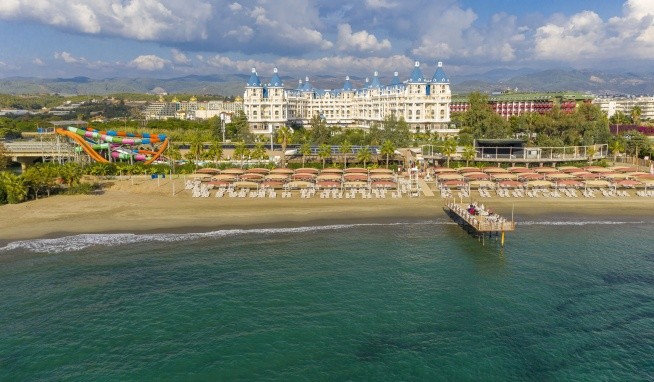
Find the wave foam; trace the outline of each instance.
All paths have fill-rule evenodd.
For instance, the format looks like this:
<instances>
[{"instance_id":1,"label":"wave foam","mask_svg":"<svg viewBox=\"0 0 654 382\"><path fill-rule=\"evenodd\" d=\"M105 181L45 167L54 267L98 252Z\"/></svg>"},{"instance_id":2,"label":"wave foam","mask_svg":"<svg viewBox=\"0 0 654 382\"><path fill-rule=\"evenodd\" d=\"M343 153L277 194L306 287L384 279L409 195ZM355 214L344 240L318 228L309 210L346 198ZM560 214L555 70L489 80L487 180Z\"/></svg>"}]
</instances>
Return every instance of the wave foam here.
<instances>
[{"instance_id":1,"label":"wave foam","mask_svg":"<svg viewBox=\"0 0 654 382\"><path fill-rule=\"evenodd\" d=\"M523 221L518 221L517 225L535 226L539 225L546 226L575 226L598 225L623 225L640 224L644 224L644 221Z\"/></svg>"},{"instance_id":2,"label":"wave foam","mask_svg":"<svg viewBox=\"0 0 654 382\"><path fill-rule=\"evenodd\" d=\"M111 246L151 242L170 242L189 241L208 238L216 238L252 234L273 234L302 233L322 231L350 229L356 227L415 225L452 224L446 221L425 221L421 222L401 223L371 223L349 224L339 224L320 226L314 226L283 228L232 229L192 233L138 234L127 233L107 234L82 234L58 238L26 240L12 242L5 246L0 248L0 253L14 250L25 250L37 253L56 253L77 251L94 246Z\"/></svg>"}]
</instances>

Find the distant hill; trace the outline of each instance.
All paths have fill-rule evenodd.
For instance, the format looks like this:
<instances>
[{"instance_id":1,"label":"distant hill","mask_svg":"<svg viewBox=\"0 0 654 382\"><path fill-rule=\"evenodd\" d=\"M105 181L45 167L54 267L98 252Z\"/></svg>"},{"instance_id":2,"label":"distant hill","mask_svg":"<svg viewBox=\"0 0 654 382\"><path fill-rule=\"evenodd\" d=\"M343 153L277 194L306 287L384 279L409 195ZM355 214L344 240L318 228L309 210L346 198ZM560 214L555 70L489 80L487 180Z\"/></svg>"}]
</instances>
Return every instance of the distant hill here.
<instances>
[{"instance_id":1,"label":"distant hill","mask_svg":"<svg viewBox=\"0 0 654 382\"><path fill-rule=\"evenodd\" d=\"M585 92L599 95L610 94L654 95L654 74L612 73L593 70L556 69L548 70L536 70L528 68L521 69L497 69L480 74L458 75L450 75L452 92L461 94L475 91L490 92L516 89L521 92L543 92L566 91ZM0 94L29 94L100 95L123 93L150 93L163 90L169 93L204 94L231 96L242 95L249 74L233 74L231 75L192 75L181 77L164 79L146 78L117 78L95 79L84 77L46 79L23 77L15 77L0 79ZM344 78L321 75L310 77L310 82L316 89L337 89L343 86ZM298 83L298 78L282 77L287 88L295 88ZM355 87L362 86L365 77L350 77ZM382 84L390 82L390 77L381 77ZM270 78L262 75L262 82Z\"/></svg>"}]
</instances>

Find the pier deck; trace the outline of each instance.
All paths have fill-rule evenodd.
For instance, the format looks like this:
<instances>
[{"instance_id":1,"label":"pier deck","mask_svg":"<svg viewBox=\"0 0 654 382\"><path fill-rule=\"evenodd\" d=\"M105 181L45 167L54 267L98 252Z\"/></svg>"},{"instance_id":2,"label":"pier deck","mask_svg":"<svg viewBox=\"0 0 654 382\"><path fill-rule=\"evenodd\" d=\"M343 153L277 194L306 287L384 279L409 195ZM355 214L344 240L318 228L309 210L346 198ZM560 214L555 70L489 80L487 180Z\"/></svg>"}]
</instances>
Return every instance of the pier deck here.
<instances>
[{"instance_id":1,"label":"pier deck","mask_svg":"<svg viewBox=\"0 0 654 382\"><path fill-rule=\"evenodd\" d=\"M512 220L508 220L496 214L491 214L486 210L482 209L478 209L479 214L471 214L468 210L468 206L449 201L444 208L445 212L458 224L481 240L486 236L492 237L494 234L496 237L501 235L501 245L504 246L504 238L505 232L510 232L515 230L517 224Z\"/></svg>"}]
</instances>

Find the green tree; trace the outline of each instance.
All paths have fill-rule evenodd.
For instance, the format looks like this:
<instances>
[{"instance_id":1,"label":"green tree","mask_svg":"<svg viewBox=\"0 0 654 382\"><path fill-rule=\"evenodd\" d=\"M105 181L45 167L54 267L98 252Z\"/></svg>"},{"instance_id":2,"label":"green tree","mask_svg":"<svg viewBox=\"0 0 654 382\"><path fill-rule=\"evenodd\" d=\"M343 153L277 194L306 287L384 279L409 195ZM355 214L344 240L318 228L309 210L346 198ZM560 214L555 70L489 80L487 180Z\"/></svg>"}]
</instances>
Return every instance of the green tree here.
<instances>
[{"instance_id":1,"label":"green tree","mask_svg":"<svg viewBox=\"0 0 654 382\"><path fill-rule=\"evenodd\" d=\"M383 142L390 139L396 146L403 147L407 147L411 141L411 135L409 127L405 120L402 118L397 118L392 114L387 116L382 123L380 141Z\"/></svg>"},{"instance_id":2,"label":"green tree","mask_svg":"<svg viewBox=\"0 0 654 382\"><path fill-rule=\"evenodd\" d=\"M261 160L268 159L268 156L267 151L263 142L257 142L254 147L250 154L253 159Z\"/></svg>"},{"instance_id":3,"label":"green tree","mask_svg":"<svg viewBox=\"0 0 654 382\"><path fill-rule=\"evenodd\" d=\"M449 138L444 141L442 152L444 156L445 155L447 159L447 167L449 167L451 156L456 153L457 146L456 144L456 140L452 138Z\"/></svg>"},{"instance_id":4,"label":"green tree","mask_svg":"<svg viewBox=\"0 0 654 382\"><path fill-rule=\"evenodd\" d=\"M357 159L359 162L363 162L363 167L367 167L367 163L371 160L372 156L372 154L369 146L366 146L362 148L357 152Z\"/></svg>"},{"instance_id":5,"label":"green tree","mask_svg":"<svg viewBox=\"0 0 654 382\"><path fill-rule=\"evenodd\" d=\"M307 142L306 142L302 144L299 149L302 156L302 167L306 166L305 165L305 161L306 157L307 156L311 154L311 145Z\"/></svg>"},{"instance_id":6,"label":"green tree","mask_svg":"<svg viewBox=\"0 0 654 382\"><path fill-rule=\"evenodd\" d=\"M318 156L321 158L322 162L322 166L323 170L325 168L326 160L331 157L331 146L325 143L324 143L319 146L318 152Z\"/></svg>"},{"instance_id":7,"label":"green tree","mask_svg":"<svg viewBox=\"0 0 654 382\"><path fill-rule=\"evenodd\" d=\"M456 113L452 115L452 121L462 129L466 129L477 139L482 138L493 139L510 137L511 131L509 123L494 111L489 104L488 96L479 92L474 92L469 95L469 107L467 111L460 113Z\"/></svg>"},{"instance_id":8,"label":"green tree","mask_svg":"<svg viewBox=\"0 0 654 382\"><path fill-rule=\"evenodd\" d=\"M630 115L634 124L636 125L640 125L640 118L642 114L642 110L640 106L639 105L635 105L632 109L630 113Z\"/></svg>"},{"instance_id":9,"label":"green tree","mask_svg":"<svg viewBox=\"0 0 654 382\"><path fill-rule=\"evenodd\" d=\"M331 136L331 129L327 125L325 120L317 113L310 121L311 127L310 138L311 136L311 142L318 145L323 144L327 144Z\"/></svg>"},{"instance_id":10,"label":"green tree","mask_svg":"<svg viewBox=\"0 0 654 382\"><path fill-rule=\"evenodd\" d=\"M8 151L6 147L2 141L0 141L0 171L6 169L10 162L10 157Z\"/></svg>"},{"instance_id":11,"label":"green tree","mask_svg":"<svg viewBox=\"0 0 654 382\"><path fill-rule=\"evenodd\" d=\"M21 203L26 200L28 193L28 188L23 178L12 173L8 172L0 172L0 186L4 191L8 203L13 204Z\"/></svg>"},{"instance_id":12,"label":"green tree","mask_svg":"<svg viewBox=\"0 0 654 382\"><path fill-rule=\"evenodd\" d=\"M277 143L281 144L282 148L282 158L281 167L286 167L286 157L285 159L286 153L287 145L292 143L293 135L293 129L292 129L285 125L276 130L277 139Z\"/></svg>"},{"instance_id":13,"label":"green tree","mask_svg":"<svg viewBox=\"0 0 654 382\"><path fill-rule=\"evenodd\" d=\"M28 168L22 175L26 184L33 193L35 199L38 199L39 195L44 192L50 195L50 191L55 187L56 171L51 165L45 164L38 164Z\"/></svg>"},{"instance_id":14,"label":"green tree","mask_svg":"<svg viewBox=\"0 0 654 382\"><path fill-rule=\"evenodd\" d=\"M182 159L182 156L178 145L175 145L171 143L167 148L166 150L167 156L171 159L175 161L178 161Z\"/></svg>"},{"instance_id":15,"label":"green tree","mask_svg":"<svg viewBox=\"0 0 654 382\"><path fill-rule=\"evenodd\" d=\"M239 109L233 116L231 122L226 125L227 136L233 141L242 141L246 143L254 143L254 135L250 131L249 125L247 117L243 111Z\"/></svg>"},{"instance_id":16,"label":"green tree","mask_svg":"<svg viewBox=\"0 0 654 382\"><path fill-rule=\"evenodd\" d=\"M464 148L462 155L463 159L467 160L466 161L466 166L469 166L470 161L475 159L477 153L475 148L471 145L465 145Z\"/></svg>"},{"instance_id":17,"label":"green tree","mask_svg":"<svg viewBox=\"0 0 654 382\"><path fill-rule=\"evenodd\" d=\"M386 163L386 168L388 168L389 164L389 159L391 155L394 155L396 148L393 142L389 139L388 139L386 140L385 140L380 149L382 155L385 155Z\"/></svg>"},{"instance_id":18,"label":"green tree","mask_svg":"<svg viewBox=\"0 0 654 382\"><path fill-rule=\"evenodd\" d=\"M347 159L352 150L352 146L349 141L346 138L342 143L339 149L339 152L343 155L344 167L345 168L347 168Z\"/></svg>"},{"instance_id":19,"label":"green tree","mask_svg":"<svg viewBox=\"0 0 654 382\"><path fill-rule=\"evenodd\" d=\"M240 166L242 169L243 165L243 162L245 158L249 157L250 153L250 150L246 147L245 142L236 142L235 145L233 155L234 158L240 161Z\"/></svg>"},{"instance_id":20,"label":"green tree","mask_svg":"<svg viewBox=\"0 0 654 382\"><path fill-rule=\"evenodd\" d=\"M192 141L191 141L189 149L189 154L191 158L197 162L203 158L204 147L204 143L202 140L201 136L199 134L195 134Z\"/></svg>"},{"instance_id":21,"label":"green tree","mask_svg":"<svg viewBox=\"0 0 654 382\"><path fill-rule=\"evenodd\" d=\"M211 160L212 161L218 162L222 159L224 151L223 148L221 141L218 139L213 139L211 143L211 145L208 151L207 152L207 159Z\"/></svg>"},{"instance_id":22,"label":"green tree","mask_svg":"<svg viewBox=\"0 0 654 382\"><path fill-rule=\"evenodd\" d=\"M81 181L83 174L83 169L79 164L70 162L58 167L58 176L62 179L64 183L70 187L74 187L79 185Z\"/></svg>"}]
</instances>

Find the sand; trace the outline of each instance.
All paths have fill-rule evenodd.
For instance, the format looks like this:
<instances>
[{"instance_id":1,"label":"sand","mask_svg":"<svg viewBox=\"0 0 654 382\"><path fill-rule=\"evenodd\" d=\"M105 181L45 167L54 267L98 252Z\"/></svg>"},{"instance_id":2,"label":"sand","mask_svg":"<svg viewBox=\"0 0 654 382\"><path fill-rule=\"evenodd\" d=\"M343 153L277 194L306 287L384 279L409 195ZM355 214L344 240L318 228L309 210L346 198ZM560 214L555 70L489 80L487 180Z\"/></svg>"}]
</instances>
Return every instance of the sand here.
<instances>
[{"instance_id":1,"label":"sand","mask_svg":"<svg viewBox=\"0 0 654 382\"><path fill-rule=\"evenodd\" d=\"M445 201L438 195L396 199L388 197L384 199L322 199L317 196L302 200L296 192L292 198L261 199L257 198L215 198L213 191L210 198L193 198L190 191L183 189L184 180L138 178L107 182L103 191L93 195L59 195L14 205L0 206L0 242L47 237L60 237L72 234L91 233L199 232L227 228L270 227L285 227L323 224L428 220L446 217L442 209ZM654 218L654 198L638 197L631 191L632 197L562 198L482 198L473 190L472 200L476 200L509 218L513 210L516 222L536 216L565 216L586 215L597 216Z\"/></svg>"}]
</instances>

